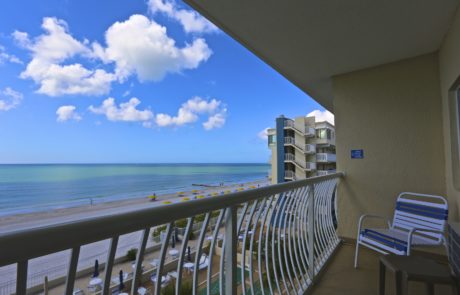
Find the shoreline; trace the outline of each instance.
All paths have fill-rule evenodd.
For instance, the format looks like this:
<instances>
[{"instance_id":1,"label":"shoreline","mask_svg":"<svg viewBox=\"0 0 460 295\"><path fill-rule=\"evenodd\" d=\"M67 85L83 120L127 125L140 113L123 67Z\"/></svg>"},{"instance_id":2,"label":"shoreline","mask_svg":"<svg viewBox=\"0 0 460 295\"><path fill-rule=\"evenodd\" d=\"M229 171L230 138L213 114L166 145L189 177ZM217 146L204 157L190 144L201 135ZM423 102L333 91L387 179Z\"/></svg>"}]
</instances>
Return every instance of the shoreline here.
<instances>
[{"instance_id":1,"label":"shoreline","mask_svg":"<svg viewBox=\"0 0 460 295\"><path fill-rule=\"evenodd\" d=\"M148 207L161 205L163 201L179 201L185 197L192 199L195 196L192 190L183 192L179 197L178 192L157 195L157 201L150 201L147 196L142 197L118 200L112 200L104 202L60 208L52 209L45 211L39 211L5 215L0 215L0 233L16 230L42 226L96 216L132 211ZM237 182L226 185L209 187L201 186L193 186L199 192L195 195L202 195L207 196L215 192L221 193L223 191L233 191L237 188L243 187L247 189L251 186L260 186L269 184L269 180L266 178L257 180L245 182Z\"/></svg>"}]
</instances>

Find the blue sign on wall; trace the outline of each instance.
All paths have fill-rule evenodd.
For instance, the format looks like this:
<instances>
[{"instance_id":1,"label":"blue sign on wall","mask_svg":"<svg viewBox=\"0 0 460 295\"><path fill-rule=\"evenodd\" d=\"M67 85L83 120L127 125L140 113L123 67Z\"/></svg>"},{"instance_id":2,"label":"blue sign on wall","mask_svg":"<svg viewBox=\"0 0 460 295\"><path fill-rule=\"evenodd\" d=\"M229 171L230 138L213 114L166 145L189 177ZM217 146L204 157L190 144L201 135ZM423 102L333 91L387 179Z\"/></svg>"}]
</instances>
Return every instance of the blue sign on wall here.
<instances>
[{"instance_id":1,"label":"blue sign on wall","mask_svg":"<svg viewBox=\"0 0 460 295\"><path fill-rule=\"evenodd\" d=\"M351 150L351 158L354 159L362 159L364 158L364 154L363 149L360 149L356 150Z\"/></svg>"}]
</instances>

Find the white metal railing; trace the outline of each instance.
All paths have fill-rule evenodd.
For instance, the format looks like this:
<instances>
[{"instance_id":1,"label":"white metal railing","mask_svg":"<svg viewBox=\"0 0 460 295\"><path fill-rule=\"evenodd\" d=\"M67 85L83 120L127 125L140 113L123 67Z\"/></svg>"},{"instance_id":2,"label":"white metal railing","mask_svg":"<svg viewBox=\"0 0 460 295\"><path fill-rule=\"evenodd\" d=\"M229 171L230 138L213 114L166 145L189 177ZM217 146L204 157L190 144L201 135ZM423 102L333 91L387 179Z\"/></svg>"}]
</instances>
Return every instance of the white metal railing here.
<instances>
[{"instance_id":1,"label":"white metal railing","mask_svg":"<svg viewBox=\"0 0 460 295\"><path fill-rule=\"evenodd\" d=\"M108 239L110 243L104 263L105 273L99 294L109 294L119 286L110 281L113 273L118 240L124 234L141 231L142 235L137 247L138 251L132 275L125 283L134 295L139 285L147 286L151 275L161 278L167 267L176 271L175 294L195 294L202 288L208 295L216 285L220 294L235 294L238 287L244 295L250 288L251 293L257 289L263 293L278 294L303 293L310 287L316 275L331 255L339 242L335 229L335 189L342 172L326 176L317 177L219 196L147 208L134 211L96 217L65 223L0 234L0 267L17 263L16 293L21 295L27 293L27 279L28 261L34 258L70 249L70 254L65 285L65 294L72 294L77 276L77 265L81 246ZM143 269L148 263L144 259L151 228L166 224L166 236L157 255L157 267ZM172 247L170 243L175 227L175 222L186 218L185 236L176 244L179 251L178 257L170 259L167 254ZM195 252L191 262L193 266L191 275L185 275L183 271L184 264L188 258L187 249L192 242L189 238L196 219L201 222L197 240L193 241ZM162 284L153 283L152 294L160 294ZM179 290L186 279L191 282L189 291ZM207 251L206 266L202 268L202 255ZM198 282L198 272L206 274L204 281ZM245 271L240 272L241 277L237 279L237 267ZM204 218L197 218L204 213Z\"/></svg>"},{"instance_id":2,"label":"white metal railing","mask_svg":"<svg viewBox=\"0 0 460 295\"><path fill-rule=\"evenodd\" d=\"M288 161L295 161L295 155L291 153L286 153L284 158L286 158L283 160Z\"/></svg>"},{"instance_id":3,"label":"white metal railing","mask_svg":"<svg viewBox=\"0 0 460 295\"><path fill-rule=\"evenodd\" d=\"M316 170L316 163L312 162L307 162L305 168L305 169L309 171L313 171Z\"/></svg>"},{"instance_id":4,"label":"white metal railing","mask_svg":"<svg viewBox=\"0 0 460 295\"><path fill-rule=\"evenodd\" d=\"M305 147L305 152L311 154L316 152L316 145L312 144L306 144Z\"/></svg>"},{"instance_id":5,"label":"white metal railing","mask_svg":"<svg viewBox=\"0 0 460 295\"><path fill-rule=\"evenodd\" d=\"M336 156L335 154L327 153L318 153L316 154L317 162L336 162Z\"/></svg>"},{"instance_id":6,"label":"white metal railing","mask_svg":"<svg viewBox=\"0 0 460 295\"><path fill-rule=\"evenodd\" d=\"M323 176L336 173L336 170L318 170L317 173L318 176Z\"/></svg>"},{"instance_id":7,"label":"white metal railing","mask_svg":"<svg viewBox=\"0 0 460 295\"><path fill-rule=\"evenodd\" d=\"M294 145L295 143L295 138L293 137L285 137L284 139L284 143L286 144L290 144Z\"/></svg>"},{"instance_id":8,"label":"white metal railing","mask_svg":"<svg viewBox=\"0 0 460 295\"><path fill-rule=\"evenodd\" d=\"M304 132L307 137L312 137L316 135L316 133L315 128L311 127L310 127L306 125L305 128L305 132Z\"/></svg>"},{"instance_id":9,"label":"white metal railing","mask_svg":"<svg viewBox=\"0 0 460 295\"><path fill-rule=\"evenodd\" d=\"M284 121L284 127L290 127L294 128L295 124L296 123L292 120L288 119Z\"/></svg>"},{"instance_id":10,"label":"white metal railing","mask_svg":"<svg viewBox=\"0 0 460 295\"><path fill-rule=\"evenodd\" d=\"M285 178L288 179L295 180L296 176L295 178L295 172L293 171L288 170L283 174L285 174Z\"/></svg>"}]
</instances>

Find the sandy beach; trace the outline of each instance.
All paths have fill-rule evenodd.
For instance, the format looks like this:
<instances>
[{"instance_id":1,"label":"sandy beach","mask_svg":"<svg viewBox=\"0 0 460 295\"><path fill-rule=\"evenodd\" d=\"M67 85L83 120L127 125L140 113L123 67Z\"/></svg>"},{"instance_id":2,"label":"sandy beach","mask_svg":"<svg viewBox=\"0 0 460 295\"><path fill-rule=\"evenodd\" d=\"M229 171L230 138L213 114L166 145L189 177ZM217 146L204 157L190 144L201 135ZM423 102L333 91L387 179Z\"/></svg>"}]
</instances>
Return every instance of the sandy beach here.
<instances>
[{"instance_id":1,"label":"sandy beach","mask_svg":"<svg viewBox=\"0 0 460 295\"><path fill-rule=\"evenodd\" d=\"M180 196L176 193L157 195L157 201L150 201L147 196L142 198L108 202L53 210L44 212L39 212L6 216L0 217L0 234L6 232L35 227L41 227L47 225L77 220L94 216L110 215L122 212L132 211L144 208L162 205L162 201L166 200L174 202L178 202L185 197L193 198L194 194L190 190ZM39 281L46 275L54 277L65 274L68 259L70 251L63 251L34 259L29 262L29 285L35 279ZM82 247L79 262L79 268L88 266L93 264L95 259L99 259L100 262L105 260L109 241L105 240L90 244ZM213 193L221 193L227 191L234 191L238 188L242 187L248 189L252 186L264 186L268 184L267 178L261 180L243 183L236 183L215 187L210 187L196 186L197 193L194 195L200 195L207 196ZM128 249L138 246L140 238L140 231L121 236L117 251L117 256L124 255ZM11 288L14 284L16 273L16 266L13 265L0 268L0 290Z\"/></svg>"}]
</instances>

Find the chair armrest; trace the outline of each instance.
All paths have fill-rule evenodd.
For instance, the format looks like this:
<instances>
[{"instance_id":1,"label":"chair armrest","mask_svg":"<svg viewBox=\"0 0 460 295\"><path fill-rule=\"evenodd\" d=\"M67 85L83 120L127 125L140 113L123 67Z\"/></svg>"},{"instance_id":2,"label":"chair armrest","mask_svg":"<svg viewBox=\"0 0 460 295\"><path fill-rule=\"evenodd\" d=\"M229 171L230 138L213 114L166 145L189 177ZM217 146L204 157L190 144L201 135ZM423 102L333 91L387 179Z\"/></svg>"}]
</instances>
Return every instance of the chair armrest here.
<instances>
[{"instance_id":1,"label":"chair armrest","mask_svg":"<svg viewBox=\"0 0 460 295\"><path fill-rule=\"evenodd\" d=\"M364 214L359 218L358 229L358 235L361 230L362 225L365 219L367 218L382 219L387 222L389 228L390 226L391 228L391 224L389 220L389 219L383 216L368 214Z\"/></svg>"},{"instance_id":2,"label":"chair armrest","mask_svg":"<svg viewBox=\"0 0 460 295\"><path fill-rule=\"evenodd\" d=\"M414 233L415 233L418 231L428 232L437 233L441 234L441 244L444 244L445 246L446 241L444 235L444 231L427 229L421 228L412 228L409 232L408 236L407 245L408 245L407 252L408 257L410 254L411 246Z\"/></svg>"},{"instance_id":3,"label":"chair armrest","mask_svg":"<svg viewBox=\"0 0 460 295\"><path fill-rule=\"evenodd\" d=\"M359 220L358 225L357 239L355 240L359 241L360 234L362 225L365 219L367 218L371 218L382 219L387 222L389 229L391 226L391 225L388 219L389 218L387 218L383 216L369 214L365 214L361 216L360 216Z\"/></svg>"}]
</instances>

